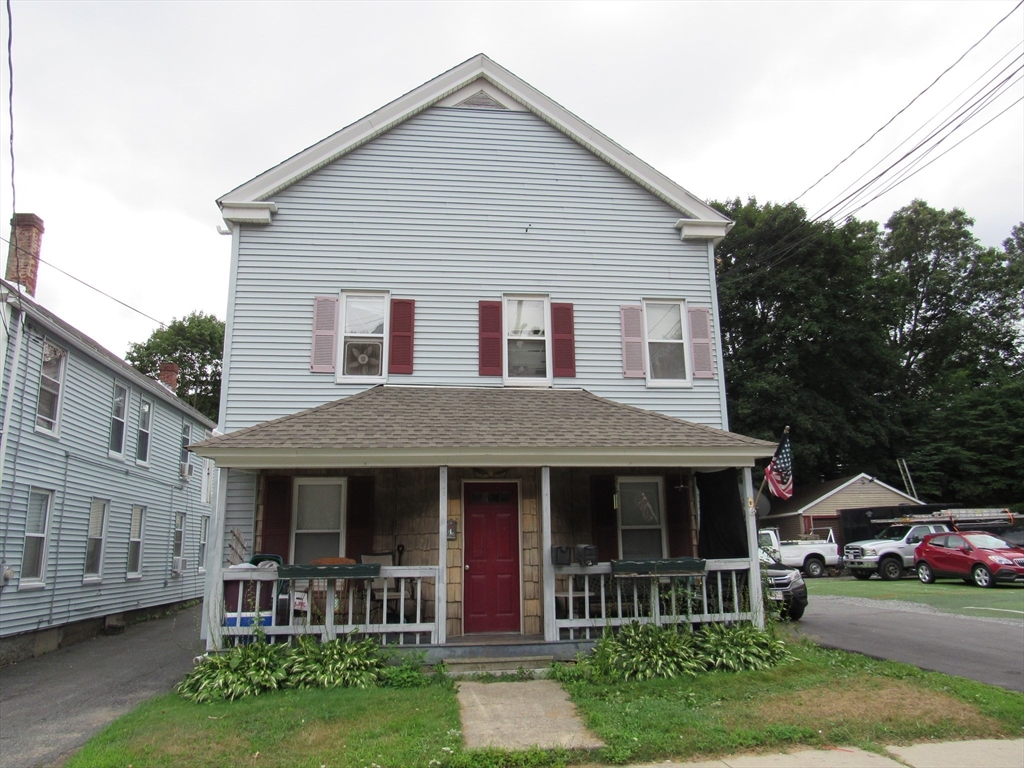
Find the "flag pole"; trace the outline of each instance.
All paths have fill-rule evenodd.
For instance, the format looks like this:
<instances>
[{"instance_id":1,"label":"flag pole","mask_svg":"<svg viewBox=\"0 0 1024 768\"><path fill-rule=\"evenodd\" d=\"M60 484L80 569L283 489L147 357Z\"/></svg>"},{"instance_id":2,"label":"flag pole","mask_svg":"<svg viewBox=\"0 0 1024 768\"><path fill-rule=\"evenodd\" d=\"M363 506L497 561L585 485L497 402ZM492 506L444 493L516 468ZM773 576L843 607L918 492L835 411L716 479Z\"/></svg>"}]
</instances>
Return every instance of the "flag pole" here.
<instances>
[{"instance_id":1,"label":"flag pole","mask_svg":"<svg viewBox=\"0 0 1024 768\"><path fill-rule=\"evenodd\" d=\"M753 504L754 509L756 510L756 507L767 481L767 474L763 478ZM784 427L783 436L788 435L790 428L788 425Z\"/></svg>"}]
</instances>

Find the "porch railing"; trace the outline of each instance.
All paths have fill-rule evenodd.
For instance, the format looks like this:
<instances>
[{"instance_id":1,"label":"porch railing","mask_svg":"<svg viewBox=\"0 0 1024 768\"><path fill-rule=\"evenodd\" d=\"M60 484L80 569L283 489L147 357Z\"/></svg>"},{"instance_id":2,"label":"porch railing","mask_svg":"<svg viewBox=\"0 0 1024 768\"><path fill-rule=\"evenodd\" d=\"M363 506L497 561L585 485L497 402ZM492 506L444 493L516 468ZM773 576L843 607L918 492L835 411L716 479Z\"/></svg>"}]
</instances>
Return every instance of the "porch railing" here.
<instances>
[{"instance_id":1,"label":"porch railing","mask_svg":"<svg viewBox=\"0 0 1024 768\"><path fill-rule=\"evenodd\" d=\"M610 562L587 567L577 565L555 566L555 624L560 640L581 640L598 639L605 628L621 626L635 621L657 623L661 625L717 623L754 620L749 594L750 561L746 559L706 560L706 573L679 575L613 575Z\"/></svg>"},{"instance_id":2,"label":"porch railing","mask_svg":"<svg viewBox=\"0 0 1024 768\"><path fill-rule=\"evenodd\" d=\"M213 604L210 618L210 650L236 644L254 636L258 627L270 642L282 642L299 635L317 635L322 641L353 633L380 637L382 644L424 644L437 642L439 621L434 603L437 566L382 566L378 578L282 578L275 569L227 569L222 572L223 584L222 599Z\"/></svg>"}]
</instances>

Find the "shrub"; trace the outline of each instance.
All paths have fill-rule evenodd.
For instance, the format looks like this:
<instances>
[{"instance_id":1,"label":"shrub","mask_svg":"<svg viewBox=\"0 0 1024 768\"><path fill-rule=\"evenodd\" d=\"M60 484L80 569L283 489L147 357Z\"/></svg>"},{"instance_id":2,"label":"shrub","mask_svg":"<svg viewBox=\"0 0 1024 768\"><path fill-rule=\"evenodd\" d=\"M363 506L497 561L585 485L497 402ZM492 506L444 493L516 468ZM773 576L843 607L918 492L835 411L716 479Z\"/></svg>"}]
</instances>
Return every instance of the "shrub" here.
<instances>
[{"instance_id":1,"label":"shrub","mask_svg":"<svg viewBox=\"0 0 1024 768\"><path fill-rule=\"evenodd\" d=\"M289 681L292 686L301 688L312 687L332 688L339 687L367 688L376 685L386 662L379 645L374 639L368 637L356 642L352 637L340 638L321 643L311 636L300 636L288 662Z\"/></svg>"},{"instance_id":2,"label":"shrub","mask_svg":"<svg viewBox=\"0 0 1024 768\"><path fill-rule=\"evenodd\" d=\"M400 688L414 688L430 686L434 680L424 672L423 667L425 652L413 653L400 656L399 663L386 666L381 670L378 680L379 685L383 687Z\"/></svg>"},{"instance_id":3,"label":"shrub","mask_svg":"<svg viewBox=\"0 0 1024 768\"><path fill-rule=\"evenodd\" d=\"M266 644L264 637L258 637L256 642L232 648L226 653L204 657L179 685L177 689L180 695L189 700L200 703L224 699L231 701L244 696L257 695L264 691L286 687L288 675L287 666L291 650L287 646Z\"/></svg>"},{"instance_id":4,"label":"shrub","mask_svg":"<svg viewBox=\"0 0 1024 768\"><path fill-rule=\"evenodd\" d=\"M750 624L729 626L722 624L711 624L704 627L694 636L708 670L729 670L733 671L766 669L774 666L789 657L784 642Z\"/></svg>"}]
</instances>

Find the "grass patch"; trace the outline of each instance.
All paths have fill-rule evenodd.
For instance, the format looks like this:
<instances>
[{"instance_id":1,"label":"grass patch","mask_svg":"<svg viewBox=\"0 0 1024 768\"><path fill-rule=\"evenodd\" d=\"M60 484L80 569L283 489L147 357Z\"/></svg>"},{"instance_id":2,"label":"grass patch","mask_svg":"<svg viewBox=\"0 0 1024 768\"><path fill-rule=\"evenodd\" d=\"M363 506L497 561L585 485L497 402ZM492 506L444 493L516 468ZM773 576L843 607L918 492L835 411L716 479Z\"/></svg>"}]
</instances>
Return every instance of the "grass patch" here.
<instances>
[{"instance_id":1,"label":"grass patch","mask_svg":"<svg viewBox=\"0 0 1024 768\"><path fill-rule=\"evenodd\" d=\"M807 579L808 592L812 600L816 596L839 596L886 600L900 600L925 604L943 611L965 615L1024 619L1024 584L1004 584L992 589L983 589L957 581L944 580L929 584L922 584L919 580L907 578L899 581L883 581L876 579L864 581L843 578Z\"/></svg>"}]
</instances>

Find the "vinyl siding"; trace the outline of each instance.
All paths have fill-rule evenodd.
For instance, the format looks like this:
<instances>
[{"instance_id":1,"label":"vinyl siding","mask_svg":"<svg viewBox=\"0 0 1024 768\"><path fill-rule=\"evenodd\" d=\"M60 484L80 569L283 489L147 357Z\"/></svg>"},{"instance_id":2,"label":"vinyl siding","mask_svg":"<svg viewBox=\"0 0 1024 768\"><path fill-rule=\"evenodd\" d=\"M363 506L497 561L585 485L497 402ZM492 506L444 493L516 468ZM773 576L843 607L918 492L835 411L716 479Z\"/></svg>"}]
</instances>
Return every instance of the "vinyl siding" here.
<instances>
[{"instance_id":1,"label":"vinyl siding","mask_svg":"<svg viewBox=\"0 0 1024 768\"><path fill-rule=\"evenodd\" d=\"M365 390L366 384L337 384L333 375L309 372L314 297L349 290L388 290L393 297L416 299L414 374L389 376L390 384L501 386L501 379L477 375L477 301L499 299L505 293L540 293L575 306L576 377L554 379L555 387L584 387L604 397L718 427L724 423L720 388L717 379L697 380L691 389L647 388L645 380L622 378L619 307L646 298L685 298L692 306L713 306L706 244L682 242L674 224L681 214L531 113L433 107L272 197L279 210L270 226L241 226L232 317L230 357L226 374L224 431L231 431Z\"/></svg>"},{"instance_id":2,"label":"vinyl siding","mask_svg":"<svg viewBox=\"0 0 1024 768\"><path fill-rule=\"evenodd\" d=\"M255 473L232 470L228 470L224 523L225 538L222 556L224 565L230 564L231 546L234 531L238 533L240 545L247 559L253 554L257 477Z\"/></svg>"},{"instance_id":3,"label":"vinyl siding","mask_svg":"<svg viewBox=\"0 0 1024 768\"><path fill-rule=\"evenodd\" d=\"M201 436L205 427L156 397L146 396L153 405L149 467L135 464L141 388L120 377L56 335L46 337L68 351L61 391L59 434L55 437L35 431L35 422L43 337L36 331L26 333L19 372L12 380L13 342L9 351L4 390L5 398L12 382L14 400L0 495L0 553L15 575L0 599L0 632L3 636L201 596L204 578L197 565L201 516L212 512L201 498L199 457L193 457L197 472L190 483L181 483L179 476L180 437L183 418L191 423L195 435ZM20 579L28 502L30 487L53 492L48 529L43 588L31 588ZM110 505L105 526L100 582L83 584L91 499L109 499ZM108 449L112 396L115 379L129 389L124 459L108 457ZM141 578L126 578L132 505L145 506ZM182 576L171 576L174 512L187 513L184 551L190 566Z\"/></svg>"}]
</instances>

